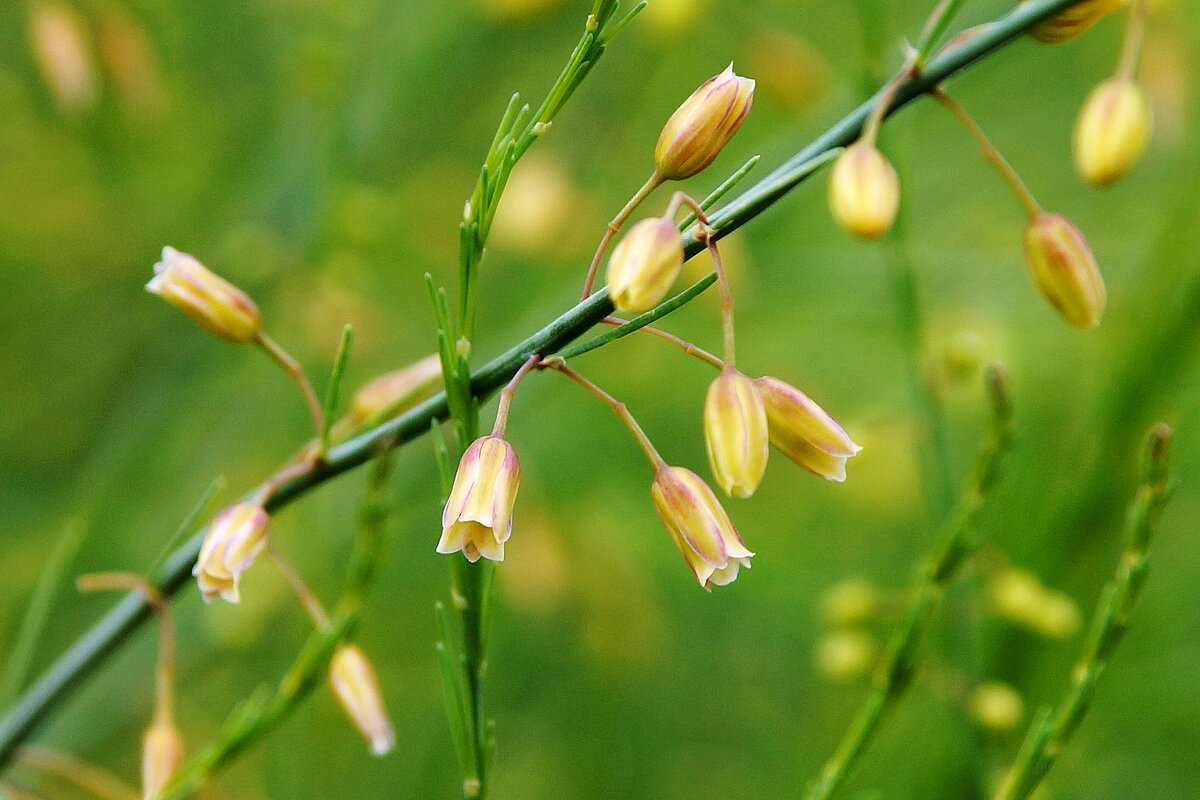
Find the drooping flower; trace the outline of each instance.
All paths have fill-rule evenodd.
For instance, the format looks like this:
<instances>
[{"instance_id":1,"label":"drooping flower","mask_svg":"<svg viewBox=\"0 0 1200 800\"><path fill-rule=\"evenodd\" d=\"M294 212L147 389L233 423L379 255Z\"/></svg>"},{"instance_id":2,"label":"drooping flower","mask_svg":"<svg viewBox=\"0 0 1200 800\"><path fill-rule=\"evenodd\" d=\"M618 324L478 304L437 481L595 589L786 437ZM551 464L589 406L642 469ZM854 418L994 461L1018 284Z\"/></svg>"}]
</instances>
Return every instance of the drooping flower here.
<instances>
[{"instance_id":1,"label":"drooping flower","mask_svg":"<svg viewBox=\"0 0 1200 800\"><path fill-rule=\"evenodd\" d=\"M369 744L374 755L381 756L391 751L395 743L395 737L374 669L364 652L356 645L342 645L335 652L330 662L329 677L332 690L348 716Z\"/></svg>"},{"instance_id":2,"label":"drooping flower","mask_svg":"<svg viewBox=\"0 0 1200 800\"><path fill-rule=\"evenodd\" d=\"M479 438L469 446L462 456L452 489L443 512L443 531L436 552L447 554L460 551L473 563L482 557L501 562L504 557L504 545L511 533L513 508L519 484L520 469L515 450L505 439L493 434Z\"/></svg>"},{"instance_id":3,"label":"drooping flower","mask_svg":"<svg viewBox=\"0 0 1200 800\"><path fill-rule=\"evenodd\" d=\"M683 244L676 224L668 218L647 218L636 223L613 251L606 274L606 282L611 298L618 311L639 313L650 309L663 299L680 273L684 260Z\"/></svg>"},{"instance_id":4,"label":"drooping flower","mask_svg":"<svg viewBox=\"0 0 1200 800\"><path fill-rule=\"evenodd\" d=\"M716 482L726 493L739 498L747 498L753 495L765 473L769 449L767 414L763 400L754 382L743 374L727 367L709 387L704 412L704 428L707 452Z\"/></svg>"},{"instance_id":5,"label":"drooping flower","mask_svg":"<svg viewBox=\"0 0 1200 800\"><path fill-rule=\"evenodd\" d=\"M770 443L799 465L826 479L840 482L846 479L846 461L862 450L832 417L800 390L776 378L762 377L754 380L766 408Z\"/></svg>"},{"instance_id":6,"label":"drooping flower","mask_svg":"<svg viewBox=\"0 0 1200 800\"><path fill-rule=\"evenodd\" d=\"M242 573L251 566L266 545L270 517L262 506L251 503L237 503L225 509L216 516L211 524L192 572L206 603L218 597L234 604L240 601L239 580Z\"/></svg>"},{"instance_id":7,"label":"drooping flower","mask_svg":"<svg viewBox=\"0 0 1200 800\"><path fill-rule=\"evenodd\" d=\"M755 554L748 550L734 526L709 486L696 474L682 467L661 466L657 471L651 493L658 514L700 585L708 591L714 585L727 585L735 580L741 567L750 568L750 558Z\"/></svg>"},{"instance_id":8,"label":"drooping flower","mask_svg":"<svg viewBox=\"0 0 1200 800\"><path fill-rule=\"evenodd\" d=\"M177 726L170 719L158 719L148 728L143 739L142 756L142 780L143 800L156 800L182 762L184 754L184 744Z\"/></svg>"},{"instance_id":9,"label":"drooping flower","mask_svg":"<svg viewBox=\"0 0 1200 800\"><path fill-rule=\"evenodd\" d=\"M1094 328L1099 324L1106 306L1107 295L1104 281L1088 242L1082 233L1064 217L1058 214L1039 212L1030 221L1025 233L1025 250L1028 267L1037 289L1071 325L1083 330Z\"/></svg>"},{"instance_id":10,"label":"drooping flower","mask_svg":"<svg viewBox=\"0 0 1200 800\"><path fill-rule=\"evenodd\" d=\"M1102 83L1092 91L1084 104L1075 128L1074 143L1075 164L1078 172L1088 182L1097 185L1105 185L1114 182L1133 168L1145 152L1150 137L1151 121L1150 106L1140 86L1132 78L1117 78Z\"/></svg>"},{"instance_id":11,"label":"drooping flower","mask_svg":"<svg viewBox=\"0 0 1200 800\"><path fill-rule=\"evenodd\" d=\"M895 169L875 146L865 141L859 141L849 147L839 156L832 169L829 185L829 205L835 220L846 230L856 236L869 239L878 238L890 230L894 224L900 204L900 183Z\"/></svg>"}]
</instances>

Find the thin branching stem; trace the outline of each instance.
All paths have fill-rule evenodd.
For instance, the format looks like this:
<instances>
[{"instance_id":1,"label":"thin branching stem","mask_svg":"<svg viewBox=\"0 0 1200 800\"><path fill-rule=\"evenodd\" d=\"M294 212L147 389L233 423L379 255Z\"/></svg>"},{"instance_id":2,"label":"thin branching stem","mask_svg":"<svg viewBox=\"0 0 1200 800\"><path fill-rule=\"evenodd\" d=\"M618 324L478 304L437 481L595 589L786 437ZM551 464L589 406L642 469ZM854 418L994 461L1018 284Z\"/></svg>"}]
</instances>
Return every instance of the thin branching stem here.
<instances>
[{"instance_id":1,"label":"thin branching stem","mask_svg":"<svg viewBox=\"0 0 1200 800\"><path fill-rule=\"evenodd\" d=\"M319 599L304 580L298 569L273 546L268 545L266 552L268 559L285 580L318 630L326 630L331 626L329 616Z\"/></svg>"},{"instance_id":2,"label":"thin branching stem","mask_svg":"<svg viewBox=\"0 0 1200 800\"><path fill-rule=\"evenodd\" d=\"M493 430L493 436L503 436L506 430L509 412L517 387L523 378L540 362L541 357L538 353L529 357L501 392Z\"/></svg>"},{"instance_id":3,"label":"thin branching stem","mask_svg":"<svg viewBox=\"0 0 1200 800\"><path fill-rule=\"evenodd\" d=\"M137 594L122 599L44 671L0 720L0 769L9 762L15 749L149 617L150 612ZM401 415L332 447L323 462L276 485L265 495L258 486L247 495L260 498L269 511L276 511L334 478L369 461L384 447L397 447L431 432L431 422L448 419L448 399L444 391ZM876 101L872 97L710 216L715 239L734 231L769 208L813 174L815 164L827 163L840 149L856 141ZM888 109L888 114L933 90L941 82L1022 36L1029 27L1069 7L1077 0L1027 0L982 29L969 40L930 59L924 70L899 88ZM472 396L481 403L503 386L533 353L557 353L613 312L614 306L602 288L470 375L469 385ZM151 579L164 595L173 595L186 584L206 532L202 530L170 554ZM676 297L630 322L646 324L663 316L655 313L670 303L672 311L683 305ZM690 258L706 246L693 236L685 240L685 251ZM604 333L609 342L633 331L625 326ZM710 275L685 302L689 302L716 279Z\"/></svg>"},{"instance_id":4,"label":"thin branching stem","mask_svg":"<svg viewBox=\"0 0 1200 800\"><path fill-rule=\"evenodd\" d=\"M726 362L717 356L682 338L654 326L647 325L638 329L652 336L668 342L679 348L686 354L694 357L720 370L725 368ZM603 324L619 327L629 325L628 321L610 315L603 320Z\"/></svg>"},{"instance_id":5,"label":"thin branching stem","mask_svg":"<svg viewBox=\"0 0 1200 800\"><path fill-rule=\"evenodd\" d=\"M540 366L547 369L552 369L564 375L582 387L610 408L614 413L629 430L647 457L653 467L657 470L667 465L643 429L625 405L594 383L567 366L562 358L552 358L541 361Z\"/></svg>"},{"instance_id":6,"label":"thin branching stem","mask_svg":"<svg viewBox=\"0 0 1200 800\"><path fill-rule=\"evenodd\" d=\"M1004 156L991 142L981 127L967 111L939 87L932 92L933 96L956 117L976 142L982 155L997 171L1010 187L1030 218L1034 217L1042 210L1040 204L1016 171Z\"/></svg>"},{"instance_id":7,"label":"thin branching stem","mask_svg":"<svg viewBox=\"0 0 1200 800\"><path fill-rule=\"evenodd\" d=\"M608 223L587 270L581 295L581 300L586 300L593 292L595 282L603 257L612 241L629 217L653 191L666 180L656 169L643 185L628 201L618 214Z\"/></svg>"},{"instance_id":8,"label":"thin branching stem","mask_svg":"<svg viewBox=\"0 0 1200 800\"><path fill-rule=\"evenodd\" d=\"M1007 377L1002 367L993 364L987 371L986 382L993 415L991 430L977 458L974 470L962 488L955 507L943 525L939 542L925 560L912 586L910 606L898 629L892 634L884 660L877 671L873 687L829 760L803 796L808 800L828 800L844 782L874 736L887 713L907 691L920 664L922 641L946 588L966 559L977 550L979 543L976 527L978 515L986 498L999 477L1001 463L1009 449L1013 432L1013 413Z\"/></svg>"},{"instance_id":9,"label":"thin branching stem","mask_svg":"<svg viewBox=\"0 0 1200 800\"><path fill-rule=\"evenodd\" d=\"M315 433L320 440L324 438L325 415L320 401L311 383L299 362L278 343L266 334L260 331L256 336L255 341L273 360L280 365L301 390L312 420Z\"/></svg>"},{"instance_id":10,"label":"thin branching stem","mask_svg":"<svg viewBox=\"0 0 1200 800\"><path fill-rule=\"evenodd\" d=\"M1068 742L1089 709L1099 679L1112 653L1126 632L1132 613L1148 572L1148 550L1159 521L1169 500L1172 487L1169 468L1172 430L1160 423L1149 432L1144 447L1141 479L1127 515L1125 529L1126 546L1119 560L1115 575L1102 592L1082 654L1071 674L1071 684L1062 700L1052 709L1043 709L1029 729L1014 764L995 795L995 800L1023 800L1033 794Z\"/></svg>"}]
</instances>

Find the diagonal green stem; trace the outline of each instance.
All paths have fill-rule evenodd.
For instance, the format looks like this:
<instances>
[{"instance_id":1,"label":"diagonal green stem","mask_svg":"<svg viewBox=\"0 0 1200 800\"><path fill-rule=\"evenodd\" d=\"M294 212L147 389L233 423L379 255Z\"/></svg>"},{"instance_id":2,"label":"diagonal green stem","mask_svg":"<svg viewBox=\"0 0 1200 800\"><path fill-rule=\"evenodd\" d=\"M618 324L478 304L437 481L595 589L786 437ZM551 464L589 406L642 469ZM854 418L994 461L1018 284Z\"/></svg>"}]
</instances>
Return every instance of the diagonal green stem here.
<instances>
[{"instance_id":1,"label":"diagonal green stem","mask_svg":"<svg viewBox=\"0 0 1200 800\"><path fill-rule=\"evenodd\" d=\"M979 540L975 532L977 518L986 497L998 478L1001 464L1011 442L1013 431L1013 416L1006 375L998 365L993 365L987 376L988 390L993 409L992 430L979 455L973 473L962 489L958 502L945 523L939 543L923 564L912 589L913 600L900 626L892 635L884 661L877 673L875 684L833 754L804 795L806 800L828 800L847 779L851 770L877 731L886 714L907 691L919 665L921 643L946 588L966 559L978 548Z\"/></svg>"},{"instance_id":2,"label":"diagonal green stem","mask_svg":"<svg viewBox=\"0 0 1200 800\"><path fill-rule=\"evenodd\" d=\"M102 617L53 663L0 720L0 769L8 763L14 749L25 739L148 618L149 611L138 595L129 595ZM407 413L331 448L324 463L275 487L265 499L268 509L275 511L327 481L368 461L382 444L397 447L429 432L431 421L447 419L446 395L442 392ZM874 103L870 99L724 207L709 215L716 238L737 229L784 197L810 174L808 165L817 157L854 142ZM922 73L908 82L896 94L889 113L913 101L949 77L1018 38L1030 26L1070 6L1074 0L1030 0L990 24L976 36L946 54L932 58ZM508 381L521 365L534 353L553 353L577 338L614 311L603 288L471 375L471 393L481 402ZM174 595L186 583L204 537L201 530L167 558L154 576L154 583L163 594ZM688 256L695 256L705 246L693 236L687 242Z\"/></svg>"}]
</instances>

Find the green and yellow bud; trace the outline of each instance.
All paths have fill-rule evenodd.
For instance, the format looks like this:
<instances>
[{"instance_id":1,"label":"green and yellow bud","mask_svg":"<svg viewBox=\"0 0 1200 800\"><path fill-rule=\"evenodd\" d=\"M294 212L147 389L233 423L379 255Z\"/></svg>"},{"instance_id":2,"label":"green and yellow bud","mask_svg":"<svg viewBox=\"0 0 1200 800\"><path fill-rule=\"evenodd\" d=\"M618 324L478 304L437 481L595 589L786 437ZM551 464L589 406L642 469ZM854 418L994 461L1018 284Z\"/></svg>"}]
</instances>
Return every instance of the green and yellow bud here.
<instances>
[{"instance_id":1,"label":"green and yellow bud","mask_svg":"<svg viewBox=\"0 0 1200 800\"><path fill-rule=\"evenodd\" d=\"M184 755L184 743L176 726L168 718L155 721L147 731L143 739L142 756L142 780L143 800L156 800L182 762Z\"/></svg>"},{"instance_id":2,"label":"green and yellow bud","mask_svg":"<svg viewBox=\"0 0 1200 800\"><path fill-rule=\"evenodd\" d=\"M441 384L442 369L439 355L434 354L403 368L377 376L362 387L351 400L348 414L342 424L351 427L384 420L401 412L432 396Z\"/></svg>"},{"instance_id":3,"label":"green and yellow bud","mask_svg":"<svg viewBox=\"0 0 1200 800\"><path fill-rule=\"evenodd\" d=\"M205 602L210 602L218 597L232 603L240 602L239 583L241 574L250 567L266 545L270 517L260 505L249 503L237 503L219 513L210 525L196 563L192 571Z\"/></svg>"},{"instance_id":4,"label":"green and yellow bud","mask_svg":"<svg viewBox=\"0 0 1200 800\"><path fill-rule=\"evenodd\" d=\"M395 743L395 735L389 719L374 669L363 651L355 645L343 645L336 650L330 662L329 679L333 692L349 718L369 744L374 755L381 756L391 751Z\"/></svg>"},{"instance_id":5,"label":"green and yellow bud","mask_svg":"<svg viewBox=\"0 0 1200 800\"><path fill-rule=\"evenodd\" d=\"M606 282L611 299L619 311L638 313L651 309L665 297L682 269L684 257L683 243L676 224L668 218L647 218L633 225L628 234L615 248L607 269Z\"/></svg>"},{"instance_id":6,"label":"green and yellow bud","mask_svg":"<svg viewBox=\"0 0 1200 800\"><path fill-rule=\"evenodd\" d=\"M1048 638L1060 639L1069 637L1077 631L1081 623L1080 611L1074 601L1063 593L1046 589L1034 574L1016 568L1009 568L999 573L991 580L988 591L992 607L998 615Z\"/></svg>"},{"instance_id":7,"label":"green and yellow bud","mask_svg":"<svg viewBox=\"0 0 1200 800\"><path fill-rule=\"evenodd\" d=\"M863 624L871 621L877 617L883 602L880 590L869 580L859 577L843 579L827 589L822 593L819 603L821 619L827 624L840 627Z\"/></svg>"},{"instance_id":8,"label":"green and yellow bud","mask_svg":"<svg viewBox=\"0 0 1200 800\"><path fill-rule=\"evenodd\" d=\"M1145 94L1137 82L1130 78L1116 78L1104 82L1094 89L1085 101L1075 128L1074 143L1075 165L1080 176L1090 183L1097 185L1107 185L1120 178L1133 168L1145 152L1150 137L1151 123L1150 107Z\"/></svg>"},{"instance_id":9,"label":"green and yellow bud","mask_svg":"<svg viewBox=\"0 0 1200 800\"><path fill-rule=\"evenodd\" d=\"M495 561L504 561L504 543L511 537L512 514L520 479L520 468L515 450L507 441L495 434L478 438L464 451L442 519L443 531L436 552L447 554L461 551L469 561L476 562L482 557Z\"/></svg>"},{"instance_id":10,"label":"green and yellow bud","mask_svg":"<svg viewBox=\"0 0 1200 800\"><path fill-rule=\"evenodd\" d=\"M712 585L727 585L735 580L741 567L749 568L753 553L746 548L740 536L709 486L698 476L686 468L663 466L658 469L651 491L656 510L692 573L703 588L711 592Z\"/></svg>"},{"instance_id":11,"label":"green and yellow bud","mask_svg":"<svg viewBox=\"0 0 1200 800\"><path fill-rule=\"evenodd\" d=\"M894 224L899 208L901 191L898 175L886 158L876 147L865 141L859 141L846 149L837 159L831 172L829 187L829 201L831 212L838 224L851 234L866 239L878 238L890 230Z\"/></svg>"},{"instance_id":12,"label":"green and yellow bud","mask_svg":"<svg viewBox=\"0 0 1200 800\"><path fill-rule=\"evenodd\" d=\"M1063 216L1039 211L1030 221L1025 233L1025 250L1027 263L1036 286L1041 293L1070 324L1082 330L1094 328L1100 323L1106 305L1107 297L1104 281L1087 240L1081 232Z\"/></svg>"},{"instance_id":13,"label":"green and yellow bud","mask_svg":"<svg viewBox=\"0 0 1200 800\"><path fill-rule=\"evenodd\" d=\"M1029 31L1030 37L1042 43L1055 44L1066 42L1084 32L1105 16L1116 10L1124 4L1126 0L1081 0L1065 10L1033 26Z\"/></svg>"},{"instance_id":14,"label":"green and yellow bud","mask_svg":"<svg viewBox=\"0 0 1200 800\"><path fill-rule=\"evenodd\" d=\"M1017 727L1024 715L1024 702L1020 694L1011 686L1002 682L992 681L979 684L972 693L969 703L969 710L972 717L980 726L992 732L1001 734L1010 732Z\"/></svg>"},{"instance_id":15,"label":"green and yellow bud","mask_svg":"<svg viewBox=\"0 0 1200 800\"><path fill-rule=\"evenodd\" d=\"M260 331L261 323L258 308L248 296L235 286L209 270L191 255L180 252L171 247L163 247L162 260L154 265L155 275L145 287L148 291L161 297L187 314L204 330L228 341L242 343L254 340Z\"/></svg>"},{"instance_id":16,"label":"green and yellow bud","mask_svg":"<svg viewBox=\"0 0 1200 800\"><path fill-rule=\"evenodd\" d=\"M877 662L879 655L879 649L873 638L866 632L853 629L831 631L825 634L818 640L814 654L815 665L819 674L827 680L839 683L851 682L866 677Z\"/></svg>"},{"instance_id":17,"label":"green and yellow bud","mask_svg":"<svg viewBox=\"0 0 1200 800\"><path fill-rule=\"evenodd\" d=\"M752 105L755 84L753 80L737 76L731 63L723 72L702 84L671 116L661 132L655 151L655 163L658 174L667 179L681 180L694 176L710 165L742 124Z\"/></svg>"},{"instance_id":18,"label":"green and yellow bud","mask_svg":"<svg viewBox=\"0 0 1200 800\"><path fill-rule=\"evenodd\" d=\"M729 495L746 499L754 494L765 472L769 450L768 425L765 405L753 380L727 366L708 389L704 413L704 429L707 452L716 482Z\"/></svg>"},{"instance_id":19,"label":"green and yellow bud","mask_svg":"<svg viewBox=\"0 0 1200 800\"><path fill-rule=\"evenodd\" d=\"M801 466L826 479L840 482L846 480L846 461L863 449L853 442L847 433L830 415L798 389L773 377L761 377L754 381L765 406L770 444Z\"/></svg>"}]
</instances>

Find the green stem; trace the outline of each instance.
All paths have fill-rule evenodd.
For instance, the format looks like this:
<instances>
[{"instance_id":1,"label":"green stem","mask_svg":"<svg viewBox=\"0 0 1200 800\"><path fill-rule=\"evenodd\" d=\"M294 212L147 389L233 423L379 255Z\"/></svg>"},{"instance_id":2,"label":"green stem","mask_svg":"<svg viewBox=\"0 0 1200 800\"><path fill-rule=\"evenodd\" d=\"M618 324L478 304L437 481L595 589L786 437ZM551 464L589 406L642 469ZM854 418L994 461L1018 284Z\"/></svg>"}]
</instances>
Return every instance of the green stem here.
<instances>
[{"instance_id":1,"label":"green stem","mask_svg":"<svg viewBox=\"0 0 1200 800\"><path fill-rule=\"evenodd\" d=\"M1116 574L1102 592L1082 654L1071 675L1071 687L1057 706L1040 714L1028 731L1016 761L995 795L995 800L1023 800L1033 794L1064 748L1088 711L1099 678L1113 651L1124 635L1148 571L1148 548L1171 493L1172 484L1169 477L1169 460L1172 432L1166 425L1158 424L1148 434L1144 450L1141 481L1126 520L1126 547L1119 560Z\"/></svg>"},{"instance_id":2,"label":"green stem","mask_svg":"<svg viewBox=\"0 0 1200 800\"><path fill-rule=\"evenodd\" d=\"M806 800L828 800L845 781L858 759L874 736L886 714L908 689L919 665L922 641L946 588L966 559L978 548L979 540L975 532L976 522L984 501L999 476L1001 463L1009 448L1013 431L1013 416L1006 375L995 365L988 371L987 382L993 410L992 430L978 457L974 471L962 490L955 508L944 524L939 543L926 559L912 588L912 602L900 626L892 635L884 661L877 673L874 685L833 754L804 795Z\"/></svg>"},{"instance_id":3,"label":"green stem","mask_svg":"<svg viewBox=\"0 0 1200 800\"><path fill-rule=\"evenodd\" d=\"M25 739L148 618L149 612L139 595L126 596L70 646L21 696L0 721L0 768L7 764L15 748ZM276 511L328 481L368 461L382 447L396 447L428 433L432 421L447 419L446 395L441 393L402 415L332 447L324 462L276 487L263 499L269 511ZM854 142L874 103L868 100L777 168L741 193L728 205L709 215L716 239L743 226L782 198L810 175L812 162ZM901 87L892 104L891 112L923 95L954 74L1022 36L1025 29L1071 5L1074 0L1028 0L988 26L968 42L931 60L923 72ZM471 375L471 391L481 401L501 387L532 354L553 353L580 336L615 310L603 288ZM153 584L164 594L173 595L186 584L203 540L202 530L170 554L153 576ZM687 242L688 256L693 256L705 246L692 236Z\"/></svg>"}]
</instances>

